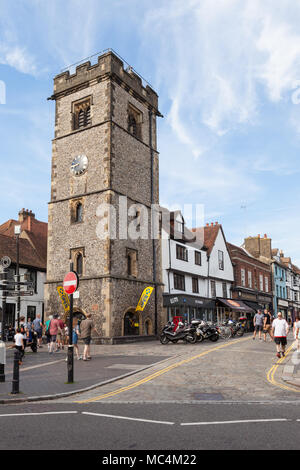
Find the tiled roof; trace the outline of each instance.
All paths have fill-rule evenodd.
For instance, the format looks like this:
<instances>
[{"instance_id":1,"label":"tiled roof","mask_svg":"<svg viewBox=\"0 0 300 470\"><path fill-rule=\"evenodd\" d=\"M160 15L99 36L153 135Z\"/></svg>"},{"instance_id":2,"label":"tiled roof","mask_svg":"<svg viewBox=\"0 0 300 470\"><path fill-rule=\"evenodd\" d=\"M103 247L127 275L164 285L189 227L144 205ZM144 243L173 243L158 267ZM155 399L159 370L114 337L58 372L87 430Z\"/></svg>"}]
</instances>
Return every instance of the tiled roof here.
<instances>
[{"instance_id":1,"label":"tiled roof","mask_svg":"<svg viewBox=\"0 0 300 470\"><path fill-rule=\"evenodd\" d=\"M236 246L231 243L227 242L227 246L231 256L231 258L233 258L237 255L241 255L245 257L245 256L251 258L251 263L255 262L265 265L269 266L269 263L267 263L261 260L256 258L248 252L247 251L245 248Z\"/></svg>"},{"instance_id":2,"label":"tiled roof","mask_svg":"<svg viewBox=\"0 0 300 470\"><path fill-rule=\"evenodd\" d=\"M28 240L23 238L19 238L19 262L21 266L31 267L38 268L42 270L46 270L46 265L43 259L39 255ZM8 236L0 234L0 258L7 256L11 259L12 263L16 263L17 254L16 251L16 242L15 238Z\"/></svg>"},{"instance_id":3,"label":"tiled roof","mask_svg":"<svg viewBox=\"0 0 300 470\"><path fill-rule=\"evenodd\" d=\"M14 232L15 225L21 225L21 234L19 238L20 244L20 264L22 264L38 268L45 270L47 263L47 238L48 224L35 219L35 215L30 212L22 210L19 214L26 216L21 218L21 222L11 219L1 225L0 226L0 233L1 237L0 242L0 251L2 255L1 257L7 255L16 263L16 242Z\"/></svg>"}]
</instances>

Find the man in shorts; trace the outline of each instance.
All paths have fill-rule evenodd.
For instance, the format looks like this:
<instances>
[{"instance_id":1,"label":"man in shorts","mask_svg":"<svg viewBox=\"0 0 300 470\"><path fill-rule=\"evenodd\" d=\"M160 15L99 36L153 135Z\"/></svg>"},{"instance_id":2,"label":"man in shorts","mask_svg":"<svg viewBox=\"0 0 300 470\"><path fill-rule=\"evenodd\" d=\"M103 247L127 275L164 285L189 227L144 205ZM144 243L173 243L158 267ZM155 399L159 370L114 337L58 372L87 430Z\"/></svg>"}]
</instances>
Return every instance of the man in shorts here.
<instances>
[{"instance_id":1,"label":"man in shorts","mask_svg":"<svg viewBox=\"0 0 300 470\"><path fill-rule=\"evenodd\" d=\"M253 340L255 340L257 331L259 331L259 339L262 340L262 333L264 321L264 316L260 310L259 309L254 317L254 322L253 320L254 325L254 329Z\"/></svg>"},{"instance_id":2,"label":"man in shorts","mask_svg":"<svg viewBox=\"0 0 300 470\"><path fill-rule=\"evenodd\" d=\"M264 323L263 328L264 340L266 343L266 339L267 333L268 333L270 337L270 341L274 339L272 337L271 326L273 318L271 313L266 309L264 311Z\"/></svg>"},{"instance_id":3,"label":"man in shorts","mask_svg":"<svg viewBox=\"0 0 300 470\"><path fill-rule=\"evenodd\" d=\"M38 313L35 320L34 318L33 325L34 331L36 332L38 340L38 348L41 348L42 346L42 335L43 325L41 321L41 315L39 314Z\"/></svg>"},{"instance_id":4,"label":"man in shorts","mask_svg":"<svg viewBox=\"0 0 300 470\"><path fill-rule=\"evenodd\" d=\"M49 353L51 354L55 352L56 352L56 343L58 331L60 330L58 318L58 315L54 313L53 318L50 322L49 327L51 338Z\"/></svg>"},{"instance_id":5,"label":"man in shorts","mask_svg":"<svg viewBox=\"0 0 300 470\"><path fill-rule=\"evenodd\" d=\"M80 326L80 334L85 346L84 345L83 357L83 361L87 361L91 359L90 352L90 346L92 330L95 330L94 324L91 318L91 314L89 312L81 323Z\"/></svg>"},{"instance_id":6,"label":"man in shorts","mask_svg":"<svg viewBox=\"0 0 300 470\"><path fill-rule=\"evenodd\" d=\"M273 321L272 326L272 333L276 344L277 354L276 354L278 358L286 356L285 355L285 349L287 342L287 337L289 330L289 326L286 320L282 317L282 312L278 312L277 318Z\"/></svg>"}]
</instances>

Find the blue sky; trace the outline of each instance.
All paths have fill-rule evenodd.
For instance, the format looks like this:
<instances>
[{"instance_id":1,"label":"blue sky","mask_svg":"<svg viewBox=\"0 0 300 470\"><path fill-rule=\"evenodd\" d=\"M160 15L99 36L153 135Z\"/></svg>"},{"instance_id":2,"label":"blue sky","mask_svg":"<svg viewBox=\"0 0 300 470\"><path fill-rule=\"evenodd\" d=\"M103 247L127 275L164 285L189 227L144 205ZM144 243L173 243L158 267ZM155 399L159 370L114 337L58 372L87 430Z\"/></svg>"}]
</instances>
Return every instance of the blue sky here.
<instances>
[{"instance_id":1,"label":"blue sky","mask_svg":"<svg viewBox=\"0 0 300 470\"><path fill-rule=\"evenodd\" d=\"M273 240L273 246L280 249L300 266L299 172L300 127L300 3L293 0L117 0L25 0L0 0L0 81L6 85L6 104L0 104L0 192L0 223L17 216L18 211L23 207L33 210L38 218L46 221L50 194L51 141L54 131L54 103L46 100L52 93L53 77L67 66L106 48L112 48L150 82L159 95L160 111L165 117L158 122L160 159L160 199L162 205L172 207L187 204L204 204L205 222L222 222L228 241L240 245L246 235L268 234Z\"/></svg>"}]
</instances>

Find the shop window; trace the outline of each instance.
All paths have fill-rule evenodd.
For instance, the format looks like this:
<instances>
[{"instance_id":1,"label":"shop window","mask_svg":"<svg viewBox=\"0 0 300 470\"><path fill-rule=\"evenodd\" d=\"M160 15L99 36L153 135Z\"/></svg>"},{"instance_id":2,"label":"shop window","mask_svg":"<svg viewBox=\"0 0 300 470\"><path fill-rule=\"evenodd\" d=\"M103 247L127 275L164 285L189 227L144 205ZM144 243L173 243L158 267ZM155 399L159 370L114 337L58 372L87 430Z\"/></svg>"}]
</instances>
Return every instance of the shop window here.
<instances>
[{"instance_id":1,"label":"shop window","mask_svg":"<svg viewBox=\"0 0 300 470\"><path fill-rule=\"evenodd\" d=\"M27 321L30 318L32 322L36 317L36 306L27 306Z\"/></svg>"}]
</instances>

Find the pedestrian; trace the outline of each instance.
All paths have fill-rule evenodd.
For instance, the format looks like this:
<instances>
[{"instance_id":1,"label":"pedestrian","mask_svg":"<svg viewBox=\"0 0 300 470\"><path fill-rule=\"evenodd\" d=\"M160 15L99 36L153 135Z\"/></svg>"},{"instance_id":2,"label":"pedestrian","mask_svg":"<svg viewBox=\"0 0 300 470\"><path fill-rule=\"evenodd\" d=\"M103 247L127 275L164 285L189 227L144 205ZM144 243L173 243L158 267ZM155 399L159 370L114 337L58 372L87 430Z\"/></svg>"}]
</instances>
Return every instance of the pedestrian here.
<instances>
[{"instance_id":1,"label":"pedestrian","mask_svg":"<svg viewBox=\"0 0 300 470\"><path fill-rule=\"evenodd\" d=\"M90 349L91 335L93 330L96 331L94 325L94 324L91 318L92 315L88 312L85 319L81 322L80 327L80 334L85 346L84 345L83 357L83 361L87 361L91 359L90 353Z\"/></svg>"},{"instance_id":2,"label":"pedestrian","mask_svg":"<svg viewBox=\"0 0 300 470\"><path fill-rule=\"evenodd\" d=\"M68 345L69 341L69 329L67 325L66 324L64 330L65 340L65 344Z\"/></svg>"},{"instance_id":3,"label":"pedestrian","mask_svg":"<svg viewBox=\"0 0 300 470\"><path fill-rule=\"evenodd\" d=\"M14 337L14 346L19 352L19 365L22 365L22 360L24 356L24 342L23 335L21 332L21 327L17 328L16 333Z\"/></svg>"},{"instance_id":4,"label":"pedestrian","mask_svg":"<svg viewBox=\"0 0 300 470\"><path fill-rule=\"evenodd\" d=\"M24 345L23 351L23 355L24 357L26 347L27 339L26 327L25 316L21 316L20 319L20 331L23 336L23 347Z\"/></svg>"},{"instance_id":5,"label":"pedestrian","mask_svg":"<svg viewBox=\"0 0 300 470\"><path fill-rule=\"evenodd\" d=\"M52 354L52 353L57 351L56 344L57 335L60 329L59 324L58 315L54 313L53 318L50 322L49 326L50 336L51 334L51 339L49 353Z\"/></svg>"},{"instance_id":6,"label":"pedestrian","mask_svg":"<svg viewBox=\"0 0 300 470\"><path fill-rule=\"evenodd\" d=\"M30 345L28 344L32 343L33 333L32 327L33 327L31 320L30 316L26 324L26 336L27 342L26 340L26 345Z\"/></svg>"},{"instance_id":7,"label":"pedestrian","mask_svg":"<svg viewBox=\"0 0 300 470\"><path fill-rule=\"evenodd\" d=\"M287 322L283 317L282 312L278 311L277 318L273 320L272 327L272 334L274 338L274 340L276 344L277 354L276 354L278 358L286 356L285 355L285 348L287 344L287 337L289 330L289 326Z\"/></svg>"},{"instance_id":8,"label":"pedestrian","mask_svg":"<svg viewBox=\"0 0 300 470\"><path fill-rule=\"evenodd\" d=\"M262 336L261 335L263 328L264 320L264 316L261 311L259 309L254 317L253 323L254 325L254 329L253 340L255 340L257 331L259 331L259 340L262 340Z\"/></svg>"},{"instance_id":9,"label":"pedestrian","mask_svg":"<svg viewBox=\"0 0 300 470\"><path fill-rule=\"evenodd\" d=\"M271 326L273 318L271 312L266 309L264 311L264 323L263 327L264 341L266 341L266 339L267 333L268 333L270 337L270 341L274 340L273 339L272 335Z\"/></svg>"},{"instance_id":10,"label":"pedestrian","mask_svg":"<svg viewBox=\"0 0 300 470\"><path fill-rule=\"evenodd\" d=\"M50 331L49 326L50 328L50 323L53 318L53 316L51 315L49 315L49 319L46 321L45 326L45 334L47 339L47 343L48 351L50 351L51 338Z\"/></svg>"},{"instance_id":11,"label":"pedestrian","mask_svg":"<svg viewBox=\"0 0 300 470\"><path fill-rule=\"evenodd\" d=\"M39 314L37 314L36 318L33 322L33 328L37 335L37 342L38 348L41 348L42 346L42 337L43 325L41 321L41 315Z\"/></svg>"},{"instance_id":12,"label":"pedestrian","mask_svg":"<svg viewBox=\"0 0 300 470\"><path fill-rule=\"evenodd\" d=\"M300 350L300 321L299 316L296 316L295 321L293 326L293 330L295 341L296 339L296 345L297 351L299 354Z\"/></svg>"},{"instance_id":13,"label":"pedestrian","mask_svg":"<svg viewBox=\"0 0 300 470\"><path fill-rule=\"evenodd\" d=\"M64 337L65 329L64 331L65 325L63 321L60 316L58 316L59 328L59 330L57 334L57 350L60 349L64 349Z\"/></svg>"},{"instance_id":14,"label":"pedestrian","mask_svg":"<svg viewBox=\"0 0 300 470\"><path fill-rule=\"evenodd\" d=\"M73 327L72 342L74 349L76 353L77 360L81 360L82 358L79 353L78 340L79 334L80 336L80 331L79 327L78 320L79 319L75 318L73 320ZM66 361L68 360L66 357Z\"/></svg>"}]
</instances>

